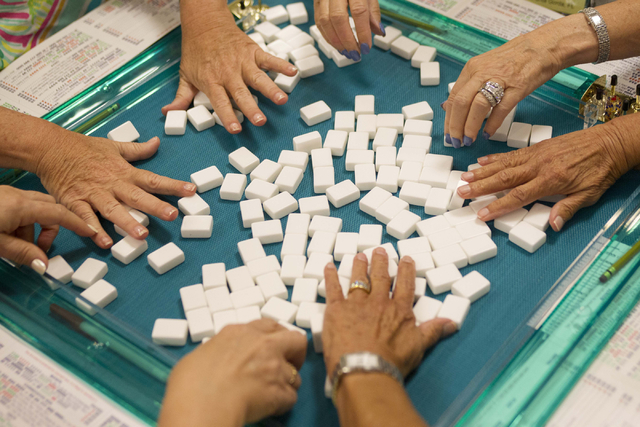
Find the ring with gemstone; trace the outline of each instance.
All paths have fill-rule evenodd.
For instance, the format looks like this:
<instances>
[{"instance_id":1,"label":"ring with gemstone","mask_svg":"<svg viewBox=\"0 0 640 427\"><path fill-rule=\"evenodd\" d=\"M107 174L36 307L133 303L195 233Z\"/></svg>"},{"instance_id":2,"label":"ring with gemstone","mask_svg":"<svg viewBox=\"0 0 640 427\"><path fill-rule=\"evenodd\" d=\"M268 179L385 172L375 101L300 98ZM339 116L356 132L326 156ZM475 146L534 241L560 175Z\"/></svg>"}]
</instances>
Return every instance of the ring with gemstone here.
<instances>
[{"instance_id":1,"label":"ring with gemstone","mask_svg":"<svg viewBox=\"0 0 640 427\"><path fill-rule=\"evenodd\" d=\"M504 95L504 88L498 83L491 81L487 81L478 91L485 97L492 107L494 107L500 103Z\"/></svg>"},{"instance_id":2,"label":"ring with gemstone","mask_svg":"<svg viewBox=\"0 0 640 427\"><path fill-rule=\"evenodd\" d=\"M364 291L368 294L370 294L371 290L371 286L368 282L357 280L350 284L348 294L357 289L360 289Z\"/></svg>"}]
</instances>

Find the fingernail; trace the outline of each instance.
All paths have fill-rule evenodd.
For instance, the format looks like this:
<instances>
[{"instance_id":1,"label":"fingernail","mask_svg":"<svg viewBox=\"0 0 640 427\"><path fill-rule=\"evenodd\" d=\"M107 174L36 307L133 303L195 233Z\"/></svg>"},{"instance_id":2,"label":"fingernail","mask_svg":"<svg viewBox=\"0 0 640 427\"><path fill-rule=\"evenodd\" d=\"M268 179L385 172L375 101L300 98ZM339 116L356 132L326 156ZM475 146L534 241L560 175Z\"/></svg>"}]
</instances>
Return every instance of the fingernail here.
<instances>
[{"instance_id":1,"label":"fingernail","mask_svg":"<svg viewBox=\"0 0 640 427\"><path fill-rule=\"evenodd\" d=\"M461 175L461 179L467 182L471 182L473 180L474 176L473 172L466 172Z\"/></svg>"},{"instance_id":2,"label":"fingernail","mask_svg":"<svg viewBox=\"0 0 640 427\"><path fill-rule=\"evenodd\" d=\"M458 194L463 197L466 197L469 193L470 195L470 189L469 185L465 185L458 188Z\"/></svg>"},{"instance_id":3,"label":"fingernail","mask_svg":"<svg viewBox=\"0 0 640 427\"><path fill-rule=\"evenodd\" d=\"M109 237L106 236L101 239L103 246L107 247L112 245L113 242L112 241Z\"/></svg>"},{"instance_id":4,"label":"fingernail","mask_svg":"<svg viewBox=\"0 0 640 427\"><path fill-rule=\"evenodd\" d=\"M488 139L490 138L490 134L486 132L483 132L483 137L484 139Z\"/></svg>"},{"instance_id":5,"label":"fingernail","mask_svg":"<svg viewBox=\"0 0 640 427\"><path fill-rule=\"evenodd\" d=\"M379 255L386 254L386 250L383 248L379 247L375 249L374 248L374 253L378 254Z\"/></svg>"},{"instance_id":6,"label":"fingernail","mask_svg":"<svg viewBox=\"0 0 640 427\"><path fill-rule=\"evenodd\" d=\"M278 102L285 98L286 95L285 94L281 92L281 93L276 94L275 99L276 102Z\"/></svg>"},{"instance_id":7,"label":"fingernail","mask_svg":"<svg viewBox=\"0 0 640 427\"><path fill-rule=\"evenodd\" d=\"M177 211L175 208L169 207L165 209L165 217L170 219L174 217L173 216Z\"/></svg>"},{"instance_id":8,"label":"fingernail","mask_svg":"<svg viewBox=\"0 0 640 427\"><path fill-rule=\"evenodd\" d=\"M254 116L254 123L258 124L259 123L263 122L265 119L265 117L261 114L259 113Z\"/></svg>"},{"instance_id":9,"label":"fingernail","mask_svg":"<svg viewBox=\"0 0 640 427\"><path fill-rule=\"evenodd\" d=\"M230 125L230 130L233 132L237 132L241 130L241 126L237 123L234 123Z\"/></svg>"},{"instance_id":10,"label":"fingernail","mask_svg":"<svg viewBox=\"0 0 640 427\"><path fill-rule=\"evenodd\" d=\"M195 192L197 187L196 186L195 184L191 183L185 183L184 185L184 189L189 192Z\"/></svg>"},{"instance_id":11,"label":"fingernail","mask_svg":"<svg viewBox=\"0 0 640 427\"><path fill-rule=\"evenodd\" d=\"M289 67L289 71L290 71L294 73L298 72L298 68L292 65L290 66Z\"/></svg>"},{"instance_id":12,"label":"fingernail","mask_svg":"<svg viewBox=\"0 0 640 427\"><path fill-rule=\"evenodd\" d=\"M362 55L366 55L370 53L370 48L366 43L362 43L360 47L361 53Z\"/></svg>"},{"instance_id":13,"label":"fingernail","mask_svg":"<svg viewBox=\"0 0 640 427\"><path fill-rule=\"evenodd\" d=\"M446 101L443 101L440 105L441 109L444 110L445 110L444 105Z\"/></svg>"},{"instance_id":14,"label":"fingernail","mask_svg":"<svg viewBox=\"0 0 640 427\"><path fill-rule=\"evenodd\" d=\"M38 259L34 259L31 264L31 267L34 271L40 275L44 275L44 274L46 270L46 266L44 262L42 260Z\"/></svg>"},{"instance_id":15,"label":"fingernail","mask_svg":"<svg viewBox=\"0 0 640 427\"><path fill-rule=\"evenodd\" d=\"M466 146L470 146L473 142L472 138L468 137L469 136L464 136L463 140L463 144Z\"/></svg>"},{"instance_id":16,"label":"fingernail","mask_svg":"<svg viewBox=\"0 0 640 427\"><path fill-rule=\"evenodd\" d=\"M559 216L558 215L554 221L555 227L556 225L556 230L559 231L561 230L565 223L564 219L561 217Z\"/></svg>"},{"instance_id":17,"label":"fingernail","mask_svg":"<svg viewBox=\"0 0 640 427\"><path fill-rule=\"evenodd\" d=\"M87 225L96 235L99 231L97 229L90 224L87 224Z\"/></svg>"},{"instance_id":18,"label":"fingernail","mask_svg":"<svg viewBox=\"0 0 640 427\"><path fill-rule=\"evenodd\" d=\"M357 259L361 261L369 261L364 253L360 253L355 256L355 259Z\"/></svg>"},{"instance_id":19,"label":"fingernail","mask_svg":"<svg viewBox=\"0 0 640 427\"><path fill-rule=\"evenodd\" d=\"M443 328L443 333L446 335L444 336L449 336L456 332L458 329L456 323L452 322L448 322L450 323L445 324Z\"/></svg>"},{"instance_id":20,"label":"fingernail","mask_svg":"<svg viewBox=\"0 0 640 427\"><path fill-rule=\"evenodd\" d=\"M148 232L145 227L144 227L140 225L135 227L134 232L138 237L140 237L144 235Z\"/></svg>"},{"instance_id":21,"label":"fingernail","mask_svg":"<svg viewBox=\"0 0 640 427\"><path fill-rule=\"evenodd\" d=\"M489 214L489 210L486 208L484 208L480 210L477 215L478 215L479 218L482 218L488 215Z\"/></svg>"},{"instance_id":22,"label":"fingernail","mask_svg":"<svg viewBox=\"0 0 640 427\"><path fill-rule=\"evenodd\" d=\"M325 267L325 269L331 270L335 270L336 269L335 264L334 264L330 262L331 263L328 263Z\"/></svg>"},{"instance_id":23,"label":"fingernail","mask_svg":"<svg viewBox=\"0 0 640 427\"><path fill-rule=\"evenodd\" d=\"M340 53L344 56L350 59L351 59L349 55L349 54L346 49L344 51L343 49Z\"/></svg>"},{"instance_id":24,"label":"fingernail","mask_svg":"<svg viewBox=\"0 0 640 427\"><path fill-rule=\"evenodd\" d=\"M451 144L452 144L455 149L456 147L456 149L461 147L461 141L459 139L455 138L451 138Z\"/></svg>"},{"instance_id":25,"label":"fingernail","mask_svg":"<svg viewBox=\"0 0 640 427\"><path fill-rule=\"evenodd\" d=\"M380 22L379 26L381 33L382 31L383 36L386 36L385 26L381 23Z\"/></svg>"},{"instance_id":26,"label":"fingernail","mask_svg":"<svg viewBox=\"0 0 640 427\"><path fill-rule=\"evenodd\" d=\"M354 50L350 52L351 55L353 60L356 61L356 62L361 60L361 56L360 53Z\"/></svg>"},{"instance_id":27,"label":"fingernail","mask_svg":"<svg viewBox=\"0 0 640 427\"><path fill-rule=\"evenodd\" d=\"M446 134L445 137L445 139L448 144L452 144L450 134Z\"/></svg>"},{"instance_id":28,"label":"fingernail","mask_svg":"<svg viewBox=\"0 0 640 427\"><path fill-rule=\"evenodd\" d=\"M400 261L402 263L414 263L414 262L413 258L407 255L405 256L403 256Z\"/></svg>"},{"instance_id":29,"label":"fingernail","mask_svg":"<svg viewBox=\"0 0 640 427\"><path fill-rule=\"evenodd\" d=\"M482 157L477 159L478 163L482 164L483 163L488 161L488 157L486 156Z\"/></svg>"}]
</instances>

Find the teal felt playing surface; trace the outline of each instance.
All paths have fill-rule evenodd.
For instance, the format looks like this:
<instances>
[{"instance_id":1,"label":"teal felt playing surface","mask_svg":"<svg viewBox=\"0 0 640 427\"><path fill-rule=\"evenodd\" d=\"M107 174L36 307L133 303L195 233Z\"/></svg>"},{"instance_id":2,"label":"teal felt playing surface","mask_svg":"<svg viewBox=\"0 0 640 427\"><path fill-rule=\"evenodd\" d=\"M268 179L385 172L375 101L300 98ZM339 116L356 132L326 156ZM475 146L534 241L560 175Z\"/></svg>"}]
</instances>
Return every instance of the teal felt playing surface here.
<instances>
[{"instance_id":1,"label":"teal felt playing surface","mask_svg":"<svg viewBox=\"0 0 640 427\"><path fill-rule=\"evenodd\" d=\"M132 121L144 141L158 134L162 142L158 153L150 159L136 163L137 167L187 181L191 173L215 164L223 174L236 172L226 159L229 153L244 145L261 159L277 160L281 149L292 149L293 136L316 130L324 137L333 124L333 120L308 128L300 118L299 108L323 99L333 111L354 110L354 95L371 94L376 95L376 113L399 113L404 105L427 100L435 111L432 153L453 155L455 170L464 170L479 157L490 153L508 151L506 144L479 139L473 146L457 150L443 147L443 112L438 105L447 98L447 84L456 80L462 67L441 57L441 84L437 87L420 87L419 70L411 67L410 62L376 48L360 63L340 70L322 54L325 73L301 81L285 106L277 107L259 94L259 105L268 117L268 124L258 128L245 121L243 133L230 136L220 125L199 133L189 124L185 136L165 136L160 108L172 101L178 82L177 78L129 110L114 117L93 135L105 137L108 131L126 121ZM499 252L496 258L462 269L463 275L476 269L491 281L491 292L473 304L461 331L440 343L426 354L425 359L406 385L417 410L431 423L435 422L591 239L632 192L639 178L638 172L631 172L620 179L595 206L581 210L559 235L549 228L547 243L533 255L509 242L505 234L492 228ZM242 228L238 203L220 200L218 188L200 195L209 203L214 220L213 236L209 239L184 239L179 235L182 216L170 224L151 217L148 253L126 266L113 259L109 252L97 248L89 241L62 230L49 255L62 255L75 269L89 256L106 261L110 269L105 279L118 289L119 297L106 309L149 338L157 317L184 318L178 288L201 282L201 265L223 261L229 269L242 264L235 243L251 237L251 230ZM292 412L278 419L288 426L338 426L336 413L330 401L324 398L325 370L321 355L314 353L310 342L306 362L301 372L302 382L298 402ZM520 103L514 120L528 123L553 126L555 136L580 129L583 123L578 118L531 98ZM174 242L185 252L186 262L161 276L148 266L145 255L169 242ZM342 231L357 232L361 224L377 223L375 219L361 212L356 202L339 209L331 208L331 215L344 219ZM294 197L314 196L311 165ZM344 157L334 158L336 182L354 178L353 172L345 172ZM30 174L17 183L19 188L43 190L38 178ZM183 348L167 348L177 356L182 356L196 346L190 343ZM280 255L280 243L265 245L266 253ZM113 225L103 221L103 225L116 242L121 238L113 230ZM426 218L422 208L412 207L412 211ZM394 238L384 234L382 242L395 242ZM165 197L167 201L177 206L177 198ZM312 2L306 1L311 16Z\"/></svg>"}]
</instances>

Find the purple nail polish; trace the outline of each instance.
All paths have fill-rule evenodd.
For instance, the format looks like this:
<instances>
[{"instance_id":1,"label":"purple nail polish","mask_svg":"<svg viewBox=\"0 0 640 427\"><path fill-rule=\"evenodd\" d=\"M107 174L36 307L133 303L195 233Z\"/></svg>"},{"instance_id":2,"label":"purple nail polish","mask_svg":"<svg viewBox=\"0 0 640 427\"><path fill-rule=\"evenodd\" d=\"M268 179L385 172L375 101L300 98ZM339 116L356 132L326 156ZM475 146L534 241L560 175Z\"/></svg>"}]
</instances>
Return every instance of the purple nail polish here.
<instances>
[{"instance_id":1,"label":"purple nail polish","mask_svg":"<svg viewBox=\"0 0 640 427\"><path fill-rule=\"evenodd\" d=\"M460 148L461 146L461 141L459 139L451 137L451 144L452 144L454 148Z\"/></svg>"},{"instance_id":2,"label":"purple nail polish","mask_svg":"<svg viewBox=\"0 0 640 427\"><path fill-rule=\"evenodd\" d=\"M451 139L450 134L446 134L445 137L445 139L448 144L452 144L452 143Z\"/></svg>"},{"instance_id":3,"label":"purple nail polish","mask_svg":"<svg viewBox=\"0 0 640 427\"><path fill-rule=\"evenodd\" d=\"M354 50L349 52L352 60L358 62L356 61L360 61L361 58L360 53Z\"/></svg>"},{"instance_id":4,"label":"purple nail polish","mask_svg":"<svg viewBox=\"0 0 640 427\"><path fill-rule=\"evenodd\" d=\"M370 53L370 48L366 43L362 43L360 47L362 56L363 55L366 55Z\"/></svg>"},{"instance_id":5,"label":"purple nail polish","mask_svg":"<svg viewBox=\"0 0 640 427\"><path fill-rule=\"evenodd\" d=\"M339 52L341 53L341 54L346 57L350 59L351 59L349 55L349 54L346 49Z\"/></svg>"},{"instance_id":6,"label":"purple nail polish","mask_svg":"<svg viewBox=\"0 0 640 427\"><path fill-rule=\"evenodd\" d=\"M471 145L473 142L472 138L468 137L469 136L464 136L463 140L463 144L466 146L471 146Z\"/></svg>"},{"instance_id":7,"label":"purple nail polish","mask_svg":"<svg viewBox=\"0 0 640 427\"><path fill-rule=\"evenodd\" d=\"M381 33L382 31L383 36L386 36L385 26L381 23L380 22L379 26Z\"/></svg>"},{"instance_id":8,"label":"purple nail polish","mask_svg":"<svg viewBox=\"0 0 640 427\"><path fill-rule=\"evenodd\" d=\"M488 139L490 138L490 134L486 132L483 132L483 138Z\"/></svg>"},{"instance_id":9,"label":"purple nail polish","mask_svg":"<svg viewBox=\"0 0 640 427\"><path fill-rule=\"evenodd\" d=\"M443 101L440 105L440 107L444 110L445 110L444 105L446 101Z\"/></svg>"}]
</instances>

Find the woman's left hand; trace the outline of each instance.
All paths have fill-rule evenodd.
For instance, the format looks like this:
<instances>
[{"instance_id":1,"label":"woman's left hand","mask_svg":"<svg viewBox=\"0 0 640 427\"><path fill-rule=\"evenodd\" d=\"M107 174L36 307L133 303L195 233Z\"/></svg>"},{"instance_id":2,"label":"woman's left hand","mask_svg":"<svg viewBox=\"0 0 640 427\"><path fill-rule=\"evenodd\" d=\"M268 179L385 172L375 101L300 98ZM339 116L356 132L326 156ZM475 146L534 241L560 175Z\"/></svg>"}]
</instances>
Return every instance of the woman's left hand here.
<instances>
[{"instance_id":1,"label":"woman's left hand","mask_svg":"<svg viewBox=\"0 0 640 427\"><path fill-rule=\"evenodd\" d=\"M388 273L388 258L384 249L379 248L373 251L370 276L371 294L357 288L344 298L339 282L335 265L329 264L325 269L327 301L322 338L324 356L327 372L331 376L342 355L353 352L368 351L376 354L396 365L405 377L420 363L426 349L434 345L441 338L454 333L457 329L455 323L447 319L439 318L416 326L416 320L412 310L415 290L415 265L411 257L404 257L399 261L397 282L392 298L389 297L392 281ZM368 281L368 264L366 256L361 253L354 258L351 281Z\"/></svg>"},{"instance_id":2,"label":"woman's left hand","mask_svg":"<svg viewBox=\"0 0 640 427\"><path fill-rule=\"evenodd\" d=\"M470 184L458 188L458 194L464 198L474 198L511 188L509 193L478 212L478 217L484 221L489 221L546 196L563 195L568 196L555 204L550 213L550 224L556 232L581 208L594 204L619 177L638 164L639 138L626 130L624 125L632 125L633 116L624 116L606 124L543 141L533 146L501 154L493 154L477 160L482 167L462 174L462 179ZM634 120L640 122L640 116Z\"/></svg>"}]
</instances>

